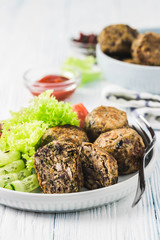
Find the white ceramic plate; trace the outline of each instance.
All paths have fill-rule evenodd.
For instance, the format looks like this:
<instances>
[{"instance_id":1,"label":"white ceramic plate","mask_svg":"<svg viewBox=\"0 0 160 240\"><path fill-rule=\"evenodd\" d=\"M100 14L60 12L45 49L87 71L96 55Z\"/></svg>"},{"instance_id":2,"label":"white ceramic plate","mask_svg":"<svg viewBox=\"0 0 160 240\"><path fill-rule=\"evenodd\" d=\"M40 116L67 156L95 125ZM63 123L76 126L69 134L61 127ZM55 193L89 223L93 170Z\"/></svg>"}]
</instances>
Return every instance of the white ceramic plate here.
<instances>
[{"instance_id":1,"label":"white ceramic plate","mask_svg":"<svg viewBox=\"0 0 160 240\"><path fill-rule=\"evenodd\" d=\"M128 175L119 177L118 183L114 185L95 190L88 190L81 192L76 193L56 194L31 193L17 192L1 188L0 189L0 204L19 209L31 211L46 212L57 212L72 211L81 210L85 209L99 206L119 200L128 195L132 192L136 190L137 182L138 178L138 174L132 174ZM148 164L145 168L145 175L146 181L150 177L153 171L156 161L156 146L153 150L153 154Z\"/></svg>"}]
</instances>

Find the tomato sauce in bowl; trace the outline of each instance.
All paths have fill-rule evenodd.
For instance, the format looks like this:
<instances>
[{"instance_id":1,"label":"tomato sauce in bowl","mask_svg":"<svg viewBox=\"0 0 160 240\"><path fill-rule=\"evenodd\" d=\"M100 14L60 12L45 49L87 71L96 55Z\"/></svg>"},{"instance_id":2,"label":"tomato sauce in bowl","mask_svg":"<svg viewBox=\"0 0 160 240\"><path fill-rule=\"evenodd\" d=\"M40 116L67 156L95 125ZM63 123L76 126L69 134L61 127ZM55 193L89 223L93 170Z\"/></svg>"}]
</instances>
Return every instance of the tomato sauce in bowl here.
<instances>
[{"instance_id":1,"label":"tomato sauce in bowl","mask_svg":"<svg viewBox=\"0 0 160 240\"><path fill-rule=\"evenodd\" d=\"M43 92L47 90L53 90L53 94L51 95L54 95L58 101L64 100L70 97L75 91L80 82L81 78L81 74L74 69L71 69L71 71L64 72L58 75L56 71L54 74L53 70L51 71L45 71L43 72L41 68L37 73L35 72L39 70L28 70L24 75L24 82L26 86L34 96L37 96ZM46 74L43 73L47 72L46 73Z\"/></svg>"},{"instance_id":2,"label":"tomato sauce in bowl","mask_svg":"<svg viewBox=\"0 0 160 240\"><path fill-rule=\"evenodd\" d=\"M48 75L44 77L37 82L42 83L61 83L65 81L70 80L66 77L57 75Z\"/></svg>"},{"instance_id":3,"label":"tomato sauce in bowl","mask_svg":"<svg viewBox=\"0 0 160 240\"><path fill-rule=\"evenodd\" d=\"M52 95L54 95L55 96L57 100L62 101L60 100L64 100L68 98L74 93L75 89L75 88L71 90L63 89L64 86L65 88L66 84L65 85L64 82L69 80L69 79L63 76L55 75L48 75L39 80L34 85L34 87L39 87L43 86L43 88L42 92L41 90L38 92L31 91L31 93L35 96L37 96L44 91L44 89L47 90L51 89L52 87L55 89L53 89L54 91ZM52 86L52 84L56 84L57 83L62 83L58 85L58 91L56 91L57 87L55 86ZM61 91L60 88L62 88L62 89ZM43 85L42 84L43 82Z\"/></svg>"}]
</instances>

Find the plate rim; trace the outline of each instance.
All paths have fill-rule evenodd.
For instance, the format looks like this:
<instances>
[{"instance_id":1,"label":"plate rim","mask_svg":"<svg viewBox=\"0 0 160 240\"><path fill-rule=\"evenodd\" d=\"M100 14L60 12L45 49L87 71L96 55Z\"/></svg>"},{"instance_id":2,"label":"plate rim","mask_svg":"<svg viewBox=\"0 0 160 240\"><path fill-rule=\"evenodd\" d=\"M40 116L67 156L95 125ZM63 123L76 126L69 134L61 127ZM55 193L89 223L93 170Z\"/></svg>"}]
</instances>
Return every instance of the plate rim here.
<instances>
[{"instance_id":1,"label":"plate rim","mask_svg":"<svg viewBox=\"0 0 160 240\"><path fill-rule=\"evenodd\" d=\"M0 204L11 207L16 209L37 212L66 212L70 211L70 212L82 210L100 206L113 202L117 201L127 196L136 190L137 183L138 179L138 172L128 175L128 178L121 181L115 184L110 186L97 189L84 191L73 193L59 193L51 194L37 193L33 193L13 191L6 189L0 187ZM158 143L156 140L156 144L153 148L153 154L149 162L145 168L145 181L149 178L153 172L156 162L158 158L157 156L158 148ZM128 120L132 122L128 113Z\"/></svg>"},{"instance_id":2,"label":"plate rim","mask_svg":"<svg viewBox=\"0 0 160 240\"><path fill-rule=\"evenodd\" d=\"M134 182L136 182L138 177L138 173L137 171L134 175L123 181L110 186L97 189L84 191L72 193L58 193L52 194L36 193L22 192L14 191L0 187L0 194L1 196L1 192L4 198L4 195L7 195L8 197L13 195L15 198L15 196L24 198L25 201L32 197L35 198L40 198L40 197L44 199L44 198L48 200L56 199L60 199L60 198L64 199L64 197L69 198L74 197L76 198L84 196L84 197L89 194L90 195L94 195L98 193L100 194L102 192L107 190L108 192L113 191L115 191L120 188L120 189L123 188L124 184L128 184ZM149 176L148 175L151 169L153 172L153 169L157 160L156 155L157 150L156 143L153 149L153 155L150 161L146 167L145 168L145 177L147 180ZM0 196L0 201L2 197Z\"/></svg>"}]
</instances>

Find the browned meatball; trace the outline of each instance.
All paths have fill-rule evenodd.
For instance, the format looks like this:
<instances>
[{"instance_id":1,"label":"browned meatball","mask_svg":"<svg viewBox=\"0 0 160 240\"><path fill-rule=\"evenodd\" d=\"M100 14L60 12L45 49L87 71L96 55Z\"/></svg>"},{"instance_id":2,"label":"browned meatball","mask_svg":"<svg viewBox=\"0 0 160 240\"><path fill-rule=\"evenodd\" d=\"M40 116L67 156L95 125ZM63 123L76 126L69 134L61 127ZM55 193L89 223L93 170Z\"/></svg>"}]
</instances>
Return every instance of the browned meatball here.
<instances>
[{"instance_id":1,"label":"browned meatball","mask_svg":"<svg viewBox=\"0 0 160 240\"><path fill-rule=\"evenodd\" d=\"M34 158L35 169L36 171L39 183L44 193L65 193L76 192L80 191L83 184L83 178L80 158L79 154L79 150L76 144L71 142L57 141L55 140L41 148L35 153Z\"/></svg>"},{"instance_id":2,"label":"browned meatball","mask_svg":"<svg viewBox=\"0 0 160 240\"><path fill-rule=\"evenodd\" d=\"M133 64L137 64L137 63L134 59L130 58L126 58L128 59L123 59L124 62Z\"/></svg>"},{"instance_id":3,"label":"browned meatball","mask_svg":"<svg viewBox=\"0 0 160 240\"><path fill-rule=\"evenodd\" d=\"M90 113L86 116L84 123L84 128L91 142L93 142L100 134L111 130L128 126L127 116L126 113L113 107L100 106L95 109Z\"/></svg>"},{"instance_id":4,"label":"browned meatball","mask_svg":"<svg viewBox=\"0 0 160 240\"><path fill-rule=\"evenodd\" d=\"M116 25L112 25L105 27L99 35L98 37L98 41L100 45L101 50L105 53L111 55L120 55L124 56L126 55L130 55L131 45L133 40L137 37L138 33L137 30L136 30L132 28L127 25L123 24L118 24Z\"/></svg>"},{"instance_id":5,"label":"browned meatball","mask_svg":"<svg viewBox=\"0 0 160 240\"><path fill-rule=\"evenodd\" d=\"M89 141L87 135L84 130L78 127L70 125L64 125L62 126L58 126L51 128L47 129L43 136L42 136L40 145L41 147L45 145L54 140L60 140L69 141L73 141L73 142L78 144L79 145L83 142L87 142Z\"/></svg>"},{"instance_id":6,"label":"browned meatball","mask_svg":"<svg viewBox=\"0 0 160 240\"><path fill-rule=\"evenodd\" d=\"M136 131L130 128L124 128L122 129L118 129L114 130L101 134L94 144L102 148L111 154L117 160L118 164L118 170L119 174L127 174L132 173L138 170L139 164L140 159L142 159L144 152L145 146L141 137Z\"/></svg>"},{"instance_id":7,"label":"browned meatball","mask_svg":"<svg viewBox=\"0 0 160 240\"><path fill-rule=\"evenodd\" d=\"M118 177L118 170L117 161L108 153L102 149L96 146L95 146L91 143L82 143L81 154L82 164L82 168L84 176L84 186L88 188L89 189L95 189L108 186L117 183Z\"/></svg>"},{"instance_id":8,"label":"browned meatball","mask_svg":"<svg viewBox=\"0 0 160 240\"><path fill-rule=\"evenodd\" d=\"M155 33L147 32L149 33L141 34L138 37L138 38L133 41L131 49L132 51L132 56L135 62L139 64L148 65L152 65L159 66L160 64L160 35Z\"/></svg>"}]
</instances>

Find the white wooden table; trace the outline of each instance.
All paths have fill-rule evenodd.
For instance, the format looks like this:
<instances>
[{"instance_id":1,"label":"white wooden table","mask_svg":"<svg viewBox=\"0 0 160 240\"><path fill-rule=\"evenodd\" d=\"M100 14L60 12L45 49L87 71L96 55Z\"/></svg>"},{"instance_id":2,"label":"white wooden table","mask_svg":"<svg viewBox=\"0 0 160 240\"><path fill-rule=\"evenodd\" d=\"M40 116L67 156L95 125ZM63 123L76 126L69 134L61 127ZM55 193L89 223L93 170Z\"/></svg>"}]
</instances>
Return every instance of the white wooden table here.
<instances>
[{"instance_id":1,"label":"white wooden table","mask_svg":"<svg viewBox=\"0 0 160 240\"><path fill-rule=\"evenodd\" d=\"M113 23L125 22L135 27L157 27L160 21L160 2L157 0L128 1L128 0L69 0L11 0L0 0L0 119L4 119L9 117L9 110L19 110L20 107L26 105L31 96L23 85L22 76L26 69L37 64L60 64L64 61L66 57L74 54L69 45L69 41L70 37L80 32L98 32L106 25ZM52 214L34 213L17 210L6 207L0 205L0 240L26 240L30 239L47 240L84 240L93 239L97 240L109 239L144 240L160 239L160 169L159 156L157 156L157 164L153 174L147 183L147 189L141 202L133 209L130 207L133 197L131 196L118 202L99 208L81 212L71 213ZM99 83L98 87L94 84L87 88L79 89L77 93L72 99L73 102L83 102L90 109L94 104L98 104L101 84L105 83ZM157 138L160 154L160 133L157 131Z\"/></svg>"}]
</instances>

